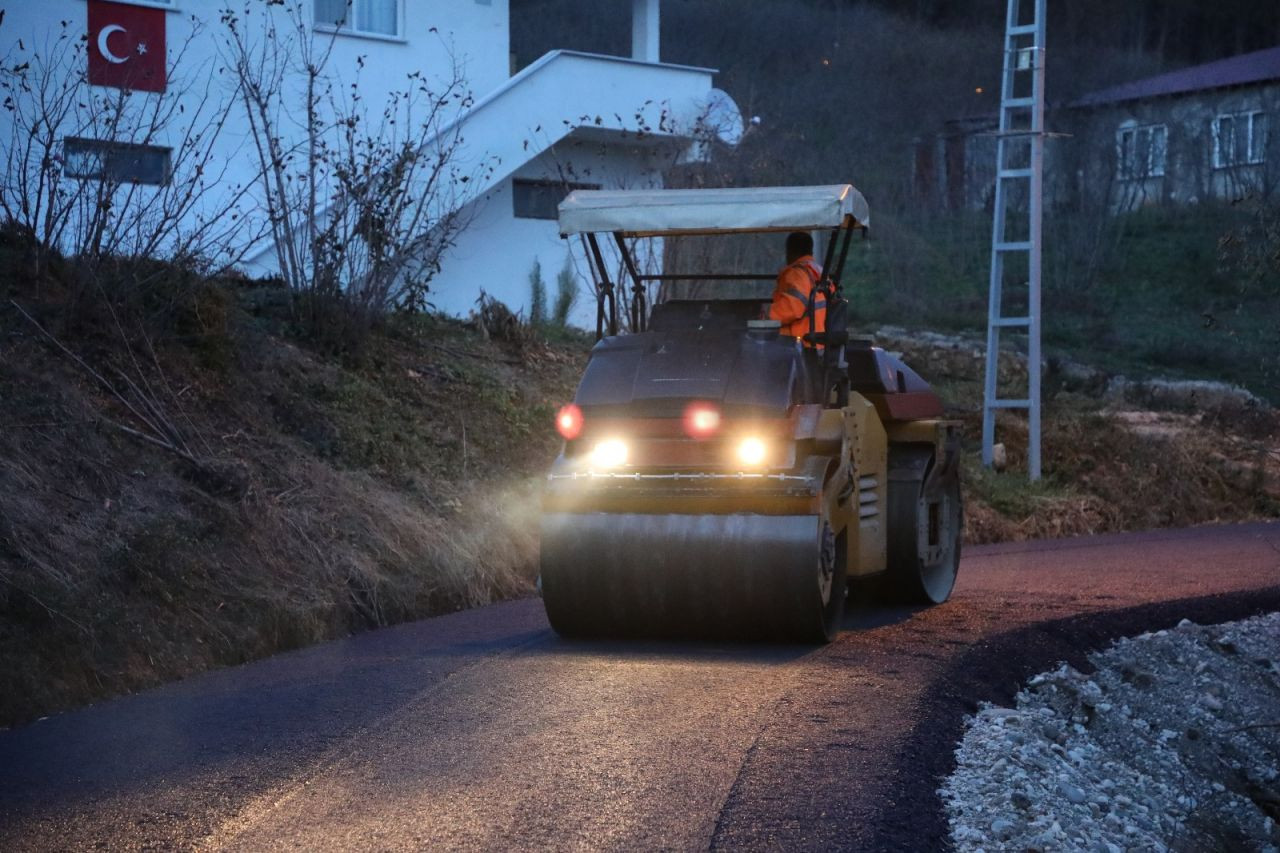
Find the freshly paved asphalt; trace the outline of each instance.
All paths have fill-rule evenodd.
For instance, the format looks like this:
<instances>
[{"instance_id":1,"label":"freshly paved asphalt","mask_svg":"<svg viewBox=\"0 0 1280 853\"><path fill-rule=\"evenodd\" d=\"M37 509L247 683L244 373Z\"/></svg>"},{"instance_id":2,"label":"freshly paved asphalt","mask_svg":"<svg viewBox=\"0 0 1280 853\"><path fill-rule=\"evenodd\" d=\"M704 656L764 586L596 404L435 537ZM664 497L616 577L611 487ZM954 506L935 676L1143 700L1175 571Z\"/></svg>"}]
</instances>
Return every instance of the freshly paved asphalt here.
<instances>
[{"instance_id":1,"label":"freshly paved asphalt","mask_svg":"<svg viewBox=\"0 0 1280 853\"><path fill-rule=\"evenodd\" d=\"M1280 524L1252 524L968 549L953 601L932 610L860 610L850 613L840 640L826 647L566 642L549 631L539 601L520 601L401 626L199 677L0 733L0 850L107 848L308 849L933 849L945 846L945 823L935 789L950 767L963 716L983 700L1007 702L1024 678L1063 659L1083 666L1085 653L1115 638L1180 621L1218 622L1280 608Z\"/></svg>"}]
</instances>

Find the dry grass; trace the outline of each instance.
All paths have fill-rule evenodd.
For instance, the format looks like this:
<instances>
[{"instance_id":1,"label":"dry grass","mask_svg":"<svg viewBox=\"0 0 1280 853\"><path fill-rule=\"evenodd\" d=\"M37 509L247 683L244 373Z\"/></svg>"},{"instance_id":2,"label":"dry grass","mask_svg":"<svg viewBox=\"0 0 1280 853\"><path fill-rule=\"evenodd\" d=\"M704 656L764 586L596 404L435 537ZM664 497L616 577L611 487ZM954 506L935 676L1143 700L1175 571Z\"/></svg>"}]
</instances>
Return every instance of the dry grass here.
<instances>
[{"instance_id":1,"label":"dry grass","mask_svg":"<svg viewBox=\"0 0 1280 853\"><path fill-rule=\"evenodd\" d=\"M157 398L198 458L193 463L111 425L138 425L124 405L9 308L0 311L0 726L202 671L396 622L531 593L536 572L538 479L559 444L548 425L555 406L571 394L585 358L586 345L488 339L456 322L401 319L374 336L356 358L313 352L290 336L277 290L197 290L153 331L156 365L135 364L116 327L86 317L59 325L59 299L11 278L5 288L106 376L121 367L142 385L173 390ZM982 359L969 345L907 341L908 360L939 383L967 430L966 540L979 543L1280 515L1280 429L1273 413L1109 411L1098 398L1060 393L1045 414L1046 481L1031 487L1017 470L995 475L977 466L976 380ZM1012 460L1022 459L1026 436L1024 423L1012 417L1001 426Z\"/></svg>"},{"instance_id":2,"label":"dry grass","mask_svg":"<svg viewBox=\"0 0 1280 853\"><path fill-rule=\"evenodd\" d=\"M95 699L374 627L531 593L536 573L537 477L557 450L549 424L552 402L570 395L585 349L527 344L519 357L455 323L407 320L379 334L356 364L317 354L277 334L275 314L252 317L236 308L223 331L229 360L209 361L209 342L157 337L164 378L176 390L169 415L199 452L197 465L108 425L131 424L130 413L14 311L0 311L0 620L0 727ZM109 333L90 330L69 341L94 366L128 365L127 353ZM59 307L19 293L30 309L51 318ZM238 300L251 308L257 294Z\"/></svg>"},{"instance_id":3,"label":"dry grass","mask_svg":"<svg viewBox=\"0 0 1280 853\"><path fill-rule=\"evenodd\" d=\"M1085 392L1069 392L1048 384L1042 424L1042 482L1031 485L1026 478L1027 422L1024 416L1003 412L997 426L997 438L1006 445L1010 469L999 474L981 467L979 456L982 350L977 342L891 330L882 340L887 347L903 351L909 363L939 385L952 415L963 422L966 438L965 473L965 542L977 544L1280 517L1280 413L1258 405L1242 406L1235 397L1209 395L1197 387L1184 399L1170 393L1123 397L1107 393L1106 377ZM1013 386L1026 381L1026 363L1010 355L1002 358L1001 370Z\"/></svg>"}]
</instances>

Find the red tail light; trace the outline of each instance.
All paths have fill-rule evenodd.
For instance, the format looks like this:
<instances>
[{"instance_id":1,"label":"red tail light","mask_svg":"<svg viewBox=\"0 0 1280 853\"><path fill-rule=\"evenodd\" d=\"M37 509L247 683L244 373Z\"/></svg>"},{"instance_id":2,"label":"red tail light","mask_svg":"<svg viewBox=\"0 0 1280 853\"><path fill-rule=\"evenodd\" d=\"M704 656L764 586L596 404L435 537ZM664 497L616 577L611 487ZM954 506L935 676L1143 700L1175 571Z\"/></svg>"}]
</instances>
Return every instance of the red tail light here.
<instances>
[{"instance_id":1,"label":"red tail light","mask_svg":"<svg viewBox=\"0 0 1280 853\"><path fill-rule=\"evenodd\" d=\"M710 437L718 431L721 423L721 415L719 410L713 405L706 403L692 403L686 409L684 415L684 429L689 436L696 439L705 439Z\"/></svg>"},{"instance_id":2,"label":"red tail light","mask_svg":"<svg viewBox=\"0 0 1280 853\"><path fill-rule=\"evenodd\" d=\"M556 429L567 440L573 440L580 434L583 426L583 416L579 407L571 403L561 408L556 417Z\"/></svg>"}]
</instances>

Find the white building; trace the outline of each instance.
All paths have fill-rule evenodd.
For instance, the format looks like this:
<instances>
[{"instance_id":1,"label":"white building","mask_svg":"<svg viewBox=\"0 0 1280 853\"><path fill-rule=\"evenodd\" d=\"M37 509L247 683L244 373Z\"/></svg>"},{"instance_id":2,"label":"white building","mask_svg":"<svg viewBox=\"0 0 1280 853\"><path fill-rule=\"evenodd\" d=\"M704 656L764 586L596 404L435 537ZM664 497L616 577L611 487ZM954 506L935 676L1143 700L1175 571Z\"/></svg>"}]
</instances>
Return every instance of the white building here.
<instances>
[{"instance_id":1,"label":"white building","mask_svg":"<svg viewBox=\"0 0 1280 853\"><path fill-rule=\"evenodd\" d=\"M53 131L68 173L86 183L106 169L125 180L120 192L150 193L152 211L193 184L202 187L198 201L180 209L189 229L211 221L236 233L227 246L250 274L279 272L274 240L262 237L268 221L257 139L246 109L236 101L226 42L228 20L218 11L228 5L247 12L236 23L264 57L288 59L282 86L301 104L306 80L299 60L304 42L329 52L323 74L340 98L356 93L371 115L416 72L435 85L459 68L473 97L459 102L444 131L461 139L451 165L476 178L461 190L466 224L429 287L433 305L452 314L467 314L482 289L516 309L528 303L530 271L537 260L552 294L557 273L568 263L581 278L588 271L580 246L558 237L554 208L569 187L640 187L660 185L664 167L704 155L707 130L733 143L743 128L736 106L712 86L713 70L659 62L659 0L633 0L633 56L617 57L553 51L511 77L508 0L295 0L303 31L291 28L284 9L256 0L54 0L1 3L0 46L7 69L29 62L39 71L60 64L75 75L86 71L94 91L116 96L126 87L133 104L170 102L178 110L155 132L132 124L127 131L73 109ZM208 123L221 102L231 104L202 164L182 156L194 124ZM30 134L17 128L12 111L0 112L0 145L10 166L6 189L15 197L13 156ZM283 150L306 144L306 122L293 114L276 116ZM580 299L573 318L582 325L594 325L594 299ZM141 215L133 226L142 234L150 227ZM318 111L331 111L327 98Z\"/></svg>"}]
</instances>

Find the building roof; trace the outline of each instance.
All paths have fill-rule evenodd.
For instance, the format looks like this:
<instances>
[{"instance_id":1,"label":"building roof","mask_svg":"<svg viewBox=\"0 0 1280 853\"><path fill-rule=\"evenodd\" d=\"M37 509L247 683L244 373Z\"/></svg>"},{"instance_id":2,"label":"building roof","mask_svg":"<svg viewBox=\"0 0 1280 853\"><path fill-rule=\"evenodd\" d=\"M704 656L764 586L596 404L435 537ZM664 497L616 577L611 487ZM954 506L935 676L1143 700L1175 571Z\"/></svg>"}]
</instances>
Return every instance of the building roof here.
<instances>
[{"instance_id":1,"label":"building roof","mask_svg":"<svg viewBox=\"0 0 1280 853\"><path fill-rule=\"evenodd\" d=\"M558 206L561 235L589 232L619 232L628 236L651 236L661 234L700 234L820 229L840 226L850 214L860 226L868 224L869 210L864 196L849 184L820 186L696 189L607 190L575 190Z\"/></svg>"},{"instance_id":2,"label":"building roof","mask_svg":"<svg viewBox=\"0 0 1280 853\"><path fill-rule=\"evenodd\" d=\"M1073 102L1070 106L1096 106L1140 99L1242 85L1280 79L1280 46L1195 66L1127 83L1090 93Z\"/></svg>"}]
</instances>

